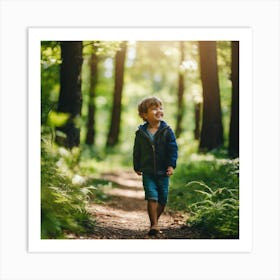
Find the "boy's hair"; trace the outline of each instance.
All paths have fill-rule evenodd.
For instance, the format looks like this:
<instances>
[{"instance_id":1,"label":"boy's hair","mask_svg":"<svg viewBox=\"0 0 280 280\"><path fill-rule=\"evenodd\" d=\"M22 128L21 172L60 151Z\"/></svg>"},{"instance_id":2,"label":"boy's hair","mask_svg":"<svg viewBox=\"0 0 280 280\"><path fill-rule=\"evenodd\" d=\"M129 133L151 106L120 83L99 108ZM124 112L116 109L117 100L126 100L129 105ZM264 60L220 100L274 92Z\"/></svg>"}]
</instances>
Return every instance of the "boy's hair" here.
<instances>
[{"instance_id":1,"label":"boy's hair","mask_svg":"<svg viewBox=\"0 0 280 280\"><path fill-rule=\"evenodd\" d=\"M150 97L143 99L138 105L138 112L140 117L145 121L145 118L143 116L144 113L147 113L149 108L155 105L158 106L162 106L162 103L160 99L156 97Z\"/></svg>"}]
</instances>

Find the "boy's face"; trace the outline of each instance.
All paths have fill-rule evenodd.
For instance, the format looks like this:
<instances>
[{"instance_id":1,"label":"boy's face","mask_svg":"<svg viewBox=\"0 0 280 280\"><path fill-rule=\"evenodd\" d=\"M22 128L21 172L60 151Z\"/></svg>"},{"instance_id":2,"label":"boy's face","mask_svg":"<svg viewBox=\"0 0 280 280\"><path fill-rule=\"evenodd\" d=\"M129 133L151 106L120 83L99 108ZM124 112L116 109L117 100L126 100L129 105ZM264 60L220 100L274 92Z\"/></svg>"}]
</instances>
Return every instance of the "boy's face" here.
<instances>
[{"instance_id":1,"label":"boy's face","mask_svg":"<svg viewBox=\"0 0 280 280\"><path fill-rule=\"evenodd\" d=\"M143 116L146 120L149 123L158 122L162 120L164 115L163 107L160 105L151 105L153 106L149 107L147 113L144 113Z\"/></svg>"}]
</instances>

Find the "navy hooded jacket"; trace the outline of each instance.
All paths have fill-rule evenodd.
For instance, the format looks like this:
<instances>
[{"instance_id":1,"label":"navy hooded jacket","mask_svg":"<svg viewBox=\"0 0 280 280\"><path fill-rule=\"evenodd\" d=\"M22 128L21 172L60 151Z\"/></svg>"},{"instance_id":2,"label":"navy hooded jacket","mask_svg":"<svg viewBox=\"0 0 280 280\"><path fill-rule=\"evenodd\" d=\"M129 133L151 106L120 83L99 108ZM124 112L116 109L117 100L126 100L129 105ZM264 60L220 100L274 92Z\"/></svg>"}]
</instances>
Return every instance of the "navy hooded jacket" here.
<instances>
[{"instance_id":1,"label":"navy hooded jacket","mask_svg":"<svg viewBox=\"0 0 280 280\"><path fill-rule=\"evenodd\" d=\"M148 123L139 126L138 130L136 132L133 153L133 163L135 172L140 171L146 174L155 175L166 175L167 169L171 165L175 170L178 153L178 148L175 136L171 128L163 121L161 121L160 126L154 137L153 141L147 132Z\"/></svg>"}]
</instances>

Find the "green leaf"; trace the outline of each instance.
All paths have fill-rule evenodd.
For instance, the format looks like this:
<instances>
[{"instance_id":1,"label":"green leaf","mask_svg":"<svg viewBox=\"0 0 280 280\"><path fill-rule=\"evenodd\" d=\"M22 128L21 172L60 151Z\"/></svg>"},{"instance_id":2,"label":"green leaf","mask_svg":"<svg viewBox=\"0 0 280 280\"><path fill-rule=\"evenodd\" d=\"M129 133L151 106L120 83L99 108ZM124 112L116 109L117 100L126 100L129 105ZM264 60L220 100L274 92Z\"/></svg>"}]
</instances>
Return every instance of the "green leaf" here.
<instances>
[{"instance_id":1,"label":"green leaf","mask_svg":"<svg viewBox=\"0 0 280 280\"><path fill-rule=\"evenodd\" d=\"M49 126L54 127L60 127L64 125L65 125L68 120L70 116L70 114L68 113L59 113L54 111L50 111L49 115L48 116L48 120L47 122Z\"/></svg>"}]
</instances>

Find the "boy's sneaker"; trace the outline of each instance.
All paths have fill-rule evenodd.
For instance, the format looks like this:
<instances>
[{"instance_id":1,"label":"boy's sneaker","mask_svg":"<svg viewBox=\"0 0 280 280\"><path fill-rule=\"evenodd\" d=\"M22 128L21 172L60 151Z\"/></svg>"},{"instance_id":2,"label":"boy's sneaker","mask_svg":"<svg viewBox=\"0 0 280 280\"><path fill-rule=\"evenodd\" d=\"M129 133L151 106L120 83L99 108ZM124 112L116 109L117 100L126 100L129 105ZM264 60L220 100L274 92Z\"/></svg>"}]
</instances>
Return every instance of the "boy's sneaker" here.
<instances>
[{"instance_id":1,"label":"boy's sneaker","mask_svg":"<svg viewBox=\"0 0 280 280\"><path fill-rule=\"evenodd\" d=\"M159 228L156 224L156 226L152 226L149 231L148 234L150 236L154 236L160 233L162 233L162 230L161 232Z\"/></svg>"}]
</instances>

